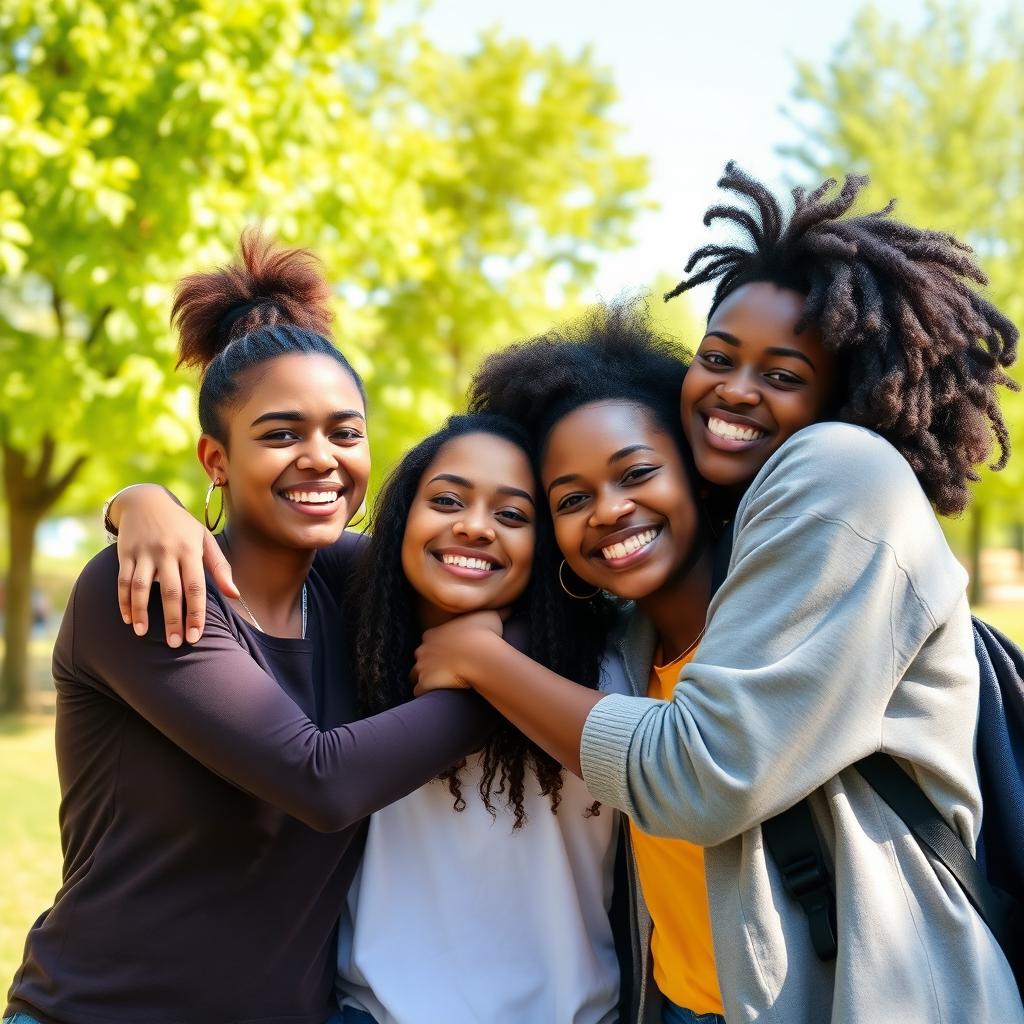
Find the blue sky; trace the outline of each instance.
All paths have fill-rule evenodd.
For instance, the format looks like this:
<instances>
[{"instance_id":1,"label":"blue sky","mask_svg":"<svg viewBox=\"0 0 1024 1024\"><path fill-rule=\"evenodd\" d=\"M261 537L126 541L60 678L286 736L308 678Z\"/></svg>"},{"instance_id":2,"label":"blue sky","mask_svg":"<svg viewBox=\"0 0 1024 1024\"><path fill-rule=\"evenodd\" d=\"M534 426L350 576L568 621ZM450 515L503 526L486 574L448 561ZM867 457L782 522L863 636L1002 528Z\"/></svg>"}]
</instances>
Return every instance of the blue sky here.
<instances>
[{"instance_id":1,"label":"blue sky","mask_svg":"<svg viewBox=\"0 0 1024 1024\"><path fill-rule=\"evenodd\" d=\"M482 29L498 26L508 35L522 36L540 45L553 43L571 54L590 44L598 62L611 69L621 97L615 117L626 129L624 148L650 156L652 177L650 195L661 208L638 221L632 249L604 257L592 297L610 298L622 288L649 286L660 272L679 277L688 252L706 238L701 222L703 211L716 196L714 184L728 158L736 158L746 169L774 184L783 185L785 168L775 148L796 135L781 108L791 98L797 59L824 65L864 4L855 0L828 0L824 4L797 0L710 0L701 4L685 0L521 0L500 4L482 0L438 0L420 17L430 36L447 49L470 50ZM885 0L884 14L911 26L921 24L927 8L924 0ZM977 6L982 17L1006 6L1002 0L982 0Z\"/></svg>"}]
</instances>

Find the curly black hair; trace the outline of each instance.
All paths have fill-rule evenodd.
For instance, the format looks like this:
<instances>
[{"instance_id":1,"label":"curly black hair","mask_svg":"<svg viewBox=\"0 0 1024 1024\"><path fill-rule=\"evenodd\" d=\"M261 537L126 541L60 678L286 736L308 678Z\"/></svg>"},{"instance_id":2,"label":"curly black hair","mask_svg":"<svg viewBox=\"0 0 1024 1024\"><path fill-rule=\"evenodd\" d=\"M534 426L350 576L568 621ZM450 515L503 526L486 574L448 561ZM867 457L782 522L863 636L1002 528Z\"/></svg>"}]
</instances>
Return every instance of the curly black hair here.
<instances>
[{"instance_id":1,"label":"curly black hair","mask_svg":"<svg viewBox=\"0 0 1024 1024\"><path fill-rule=\"evenodd\" d=\"M647 306L641 299L595 306L581 316L542 335L512 345L485 358L469 386L468 407L474 412L492 412L507 416L530 431L535 460L539 463L548 436L556 423L578 407L601 401L630 401L648 410L659 427L675 438L688 461L690 452L683 436L679 412L679 398L689 352L653 326Z\"/></svg>"},{"instance_id":2,"label":"curly black hair","mask_svg":"<svg viewBox=\"0 0 1024 1024\"><path fill-rule=\"evenodd\" d=\"M409 676L422 632L415 592L402 571L401 552L407 518L424 473L447 443L466 434L486 433L509 441L530 455L530 439L523 429L513 421L494 414L453 415L442 428L411 449L388 478L373 508L369 540L350 581L347 618L354 624L354 647L359 705L363 714L372 714L398 705L412 698ZM601 659L611 615L602 603L570 600L557 581L559 560L547 511L538 503L534 562L530 582L513 611L513 618L525 620L529 636L526 654L550 669L594 689L598 684ZM563 779L560 764L508 723L500 725L485 749L479 793L490 814L496 814L491 796L504 794L514 817L513 829L521 828L527 819L523 801L530 769L537 775L541 794L550 797L552 811L557 811ZM448 782L456 811L465 808L459 776L465 760L440 776ZM599 813L595 804L588 813Z\"/></svg>"},{"instance_id":3,"label":"curly black hair","mask_svg":"<svg viewBox=\"0 0 1024 1024\"><path fill-rule=\"evenodd\" d=\"M742 229L751 244L708 244L693 252L684 268L685 278L664 296L666 301L698 285L717 280L709 318L725 298L746 283L766 281L807 295L796 334L812 324L820 329L825 344L840 355L840 374L837 419L871 428L892 443L907 460L939 514L958 515L969 500L968 482L979 480L975 467L990 458L993 434L1001 452L991 469L1003 469L1010 454L1010 439L996 398L999 385L1018 391L1018 385L1002 371L1016 359L1018 331L1014 324L977 290L988 282L967 245L950 234L918 228L890 217L895 201L867 215L848 215L868 178L849 174L839 192L828 198L838 182L830 178L812 191L793 189L793 209L787 216L771 190L729 162L718 186L746 200L747 206L717 204L706 211L704 224L723 219Z\"/></svg>"}]
</instances>

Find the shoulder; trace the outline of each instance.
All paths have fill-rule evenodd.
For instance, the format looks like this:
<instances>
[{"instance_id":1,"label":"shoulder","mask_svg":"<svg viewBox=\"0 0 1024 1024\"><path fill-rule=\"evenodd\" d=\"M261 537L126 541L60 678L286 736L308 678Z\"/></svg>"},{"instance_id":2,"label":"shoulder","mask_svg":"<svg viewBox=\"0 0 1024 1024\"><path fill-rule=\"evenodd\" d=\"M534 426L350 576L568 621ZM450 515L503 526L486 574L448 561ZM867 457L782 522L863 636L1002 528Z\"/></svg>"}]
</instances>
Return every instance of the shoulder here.
<instances>
[{"instance_id":1,"label":"shoulder","mask_svg":"<svg viewBox=\"0 0 1024 1024\"><path fill-rule=\"evenodd\" d=\"M857 546L865 558L870 549L887 550L901 571L910 578L915 589L940 620L962 595L967 577L949 548L937 518L909 463L888 441L870 430L844 423L817 423L795 434L768 460L744 497L736 518L736 544L739 549L744 530L760 522L771 535L783 520L807 524L791 536L806 542L798 555L811 563L824 557L824 535L842 531L867 543ZM829 546L830 557L853 558L851 545ZM756 530L758 544L768 535Z\"/></svg>"},{"instance_id":2,"label":"shoulder","mask_svg":"<svg viewBox=\"0 0 1024 1024\"><path fill-rule=\"evenodd\" d=\"M813 425L793 435L775 452L755 478L743 500L736 521L771 510L776 515L812 514L844 522L857 531L876 536L903 521L917 521L937 526L935 516L910 465L888 441L868 429L843 423L831 422Z\"/></svg>"}]
</instances>

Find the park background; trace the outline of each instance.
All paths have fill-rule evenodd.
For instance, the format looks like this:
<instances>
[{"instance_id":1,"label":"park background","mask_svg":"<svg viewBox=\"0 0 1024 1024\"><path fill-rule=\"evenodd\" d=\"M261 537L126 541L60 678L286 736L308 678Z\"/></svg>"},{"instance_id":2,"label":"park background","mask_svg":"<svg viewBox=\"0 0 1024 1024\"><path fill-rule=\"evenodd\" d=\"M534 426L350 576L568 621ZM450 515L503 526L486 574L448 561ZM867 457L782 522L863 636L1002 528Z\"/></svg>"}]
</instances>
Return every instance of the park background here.
<instances>
[{"instance_id":1,"label":"park background","mask_svg":"<svg viewBox=\"0 0 1024 1024\"><path fill-rule=\"evenodd\" d=\"M175 278L229 259L241 227L258 220L285 243L309 245L321 256L336 290L336 338L368 382L376 482L407 446L459 404L468 378L484 353L624 291L656 295L680 277L688 253L707 238L701 219L729 157L779 189L852 170L872 175L871 205L899 197L898 216L967 238L991 279L990 296L1020 324L1024 318L1024 9L1013 1L891 0L876 8L845 0L814 6L798 0L700 5L683 0L600 4L592 0L438 1L433 7L399 0L255 0L231 6L207 0L5 0L0 7L0 448L3 470L0 607L4 622L0 690L0 803L6 828L0 856L0 980L13 976L28 925L51 901L61 876L49 650L74 575L103 541L98 512L103 498L132 479L160 480L198 511L204 482L195 463L194 378L175 371L168 312ZM978 485L969 514L944 526L971 575L975 607L1024 642L1024 455ZM687 345L698 344L708 294L663 306L652 297L654 315ZM1024 446L1024 399L1005 396L1013 440Z\"/></svg>"}]
</instances>

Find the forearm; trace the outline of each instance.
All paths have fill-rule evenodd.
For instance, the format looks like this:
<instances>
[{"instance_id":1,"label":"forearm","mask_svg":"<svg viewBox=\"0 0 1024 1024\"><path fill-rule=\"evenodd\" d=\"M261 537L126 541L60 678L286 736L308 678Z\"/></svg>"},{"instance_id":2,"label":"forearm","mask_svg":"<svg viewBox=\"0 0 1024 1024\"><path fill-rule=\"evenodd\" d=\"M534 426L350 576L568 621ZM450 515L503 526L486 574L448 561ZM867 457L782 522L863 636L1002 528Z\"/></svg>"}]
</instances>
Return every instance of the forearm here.
<instances>
[{"instance_id":1,"label":"forearm","mask_svg":"<svg viewBox=\"0 0 1024 1024\"><path fill-rule=\"evenodd\" d=\"M144 488L149 493L160 492L180 507L183 507L179 499L169 490L161 485L144 482L128 485L115 493L105 506L104 513L105 526L113 527L113 533L118 533L122 513L125 503L134 500ZM132 498L125 497L132 492Z\"/></svg>"},{"instance_id":2,"label":"forearm","mask_svg":"<svg viewBox=\"0 0 1024 1024\"><path fill-rule=\"evenodd\" d=\"M574 774L580 775L580 743L584 725L591 710L602 698L602 694L557 675L515 649L495 635L493 641L479 644L466 657L466 664L460 674L507 719Z\"/></svg>"}]
</instances>

